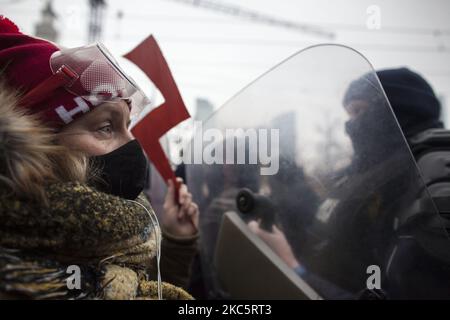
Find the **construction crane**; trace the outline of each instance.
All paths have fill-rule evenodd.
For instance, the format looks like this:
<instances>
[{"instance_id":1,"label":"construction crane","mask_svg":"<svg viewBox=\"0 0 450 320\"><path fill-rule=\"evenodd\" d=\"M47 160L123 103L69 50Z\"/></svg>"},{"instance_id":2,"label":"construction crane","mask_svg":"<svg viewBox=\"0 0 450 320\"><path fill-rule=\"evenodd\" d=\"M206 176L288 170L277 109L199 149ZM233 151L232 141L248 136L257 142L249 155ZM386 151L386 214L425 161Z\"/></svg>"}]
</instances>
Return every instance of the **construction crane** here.
<instances>
[{"instance_id":1,"label":"construction crane","mask_svg":"<svg viewBox=\"0 0 450 320\"><path fill-rule=\"evenodd\" d=\"M168 0L170 1L174 1L193 6L217 12L231 16L242 18L252 22L270 25L285 28L326 38L330 40L334 38L335 34L332 32L316 26L291 21L282 19L234 5L226 4L222 2L206 0Z\"/></svg>"},{"instance_id":2,"label":"construction crane","mask_svg":"<svg viewBox=\"0 0 450 320\"><path fill-rule=\"evenodd\" d=\"M54 24L57 16L53 8L51 0L47 0L41 12L41 18L35 26L35 36L46 39L55 42L58 40L58 32Z\"/></svg>"},{"instance_id":3,"label":"construction crane","mask_svg":"<svg viewBox=\"0 0 450 320\"><path fill-rule=\"evenodd\" d=\"M106 0L89 0L90 13L88 31L88 38L89 42L97 41L101 38L103 21L103 17L104 9L106 6Z\"/></svg>"}]
</instances>

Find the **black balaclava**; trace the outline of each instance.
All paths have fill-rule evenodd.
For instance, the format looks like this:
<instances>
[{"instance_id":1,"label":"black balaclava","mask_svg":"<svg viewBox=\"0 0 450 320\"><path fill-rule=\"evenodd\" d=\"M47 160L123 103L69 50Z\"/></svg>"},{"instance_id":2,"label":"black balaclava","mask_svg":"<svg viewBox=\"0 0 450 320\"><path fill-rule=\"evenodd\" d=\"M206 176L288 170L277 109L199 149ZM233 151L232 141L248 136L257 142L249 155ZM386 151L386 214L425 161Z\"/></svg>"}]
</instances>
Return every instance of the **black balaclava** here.
<instances>
[{"instance_id":1,"label":"black balaclava","mask_svg":"<svg viewBox=\"0 0 450 320\"><path fill-rule=\"evenodd\" d=\"M109 153L99 156L90 157L94 165L99 168L100 172L99 179L94 184L95 188L101 191L127 199L134 200L143 190L148 179L148 172L149 164L140 145L137 140L132 140L119 148Z\"/></svg>"},{"instance_id":2,"label":"black balaclava","mask_svg":"<svg viewBox=\"0 0 450 320\"><path fill-rule=\"evenodd\" d=\"M374 74L367 74L351 83L345 94L343 102L344 107L348 107L351 102L358 101L367 106L354 118L347 121L345 125L345 130L352 142L354 153L354 164L358 164L362 170L385 159L387 155L394 153L399 145L403 144L402 136L392 113L387 103L383 93Z\"/></svg>"},{"instance_id":3,"label":"black balaclava","mask_svg":"<svg viewBox=\"0 0 450 320\"><path fill-rule=\"evenodd\" d=\"M389 101L405 136L408 138L430 128L441 128L443 124L439 121L440 117L441 105L429 83L422 77L418 74L406 68L400 68L398 69L390 69L378 71L377 74Z\"/></svg>"}]
</instances>

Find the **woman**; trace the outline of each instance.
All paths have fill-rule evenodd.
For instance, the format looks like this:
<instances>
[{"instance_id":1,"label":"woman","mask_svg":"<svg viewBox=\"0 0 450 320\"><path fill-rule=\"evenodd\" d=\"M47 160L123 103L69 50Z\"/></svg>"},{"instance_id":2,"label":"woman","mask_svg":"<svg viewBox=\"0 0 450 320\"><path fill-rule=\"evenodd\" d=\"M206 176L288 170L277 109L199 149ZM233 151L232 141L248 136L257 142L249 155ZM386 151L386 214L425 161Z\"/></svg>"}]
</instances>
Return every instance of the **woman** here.
<instances>
[{"instance_id":1,"label":"woman","mask_svg":"<svg viewBox=\"0 0 450 320\"><path fill-rule=\"evenodd\" d=\"M22 34L14 24L4 17L0 17L0 66L2 82L0 88L0 220L0 298L57 298L152 299L162 297L158 281L159 244L162 248L161 265L162 279L186 287L191 261L196 252L198 209L185 185L181 186L177 205L173 183L169 183L160 229L150 205L141 194L147 171L147 160L139 144L131 135L128 129L131 114L139 107L135 102L142 93L114 64L103 48L94 46L73 50L61 50L51 43ZM190 299L191 295L173 285L163 282L162 299ZM88 86L100 79L101 83L92 88ZM63 66L57 66L63 56Z\"/></svg>"}]
</instances>

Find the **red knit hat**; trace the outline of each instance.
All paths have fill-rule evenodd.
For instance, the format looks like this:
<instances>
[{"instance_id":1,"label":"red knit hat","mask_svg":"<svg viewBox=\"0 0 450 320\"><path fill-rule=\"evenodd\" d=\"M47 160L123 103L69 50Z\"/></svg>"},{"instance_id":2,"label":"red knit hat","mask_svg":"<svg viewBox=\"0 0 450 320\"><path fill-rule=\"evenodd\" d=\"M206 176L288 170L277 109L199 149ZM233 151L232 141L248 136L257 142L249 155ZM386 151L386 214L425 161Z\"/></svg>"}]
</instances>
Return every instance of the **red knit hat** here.
<instances>
[{"instance_id":1,"label":"red knit hat","mask_svg":"<svg viewBox=\"0 0 450 320\"><path fill-rule=\"evenodd\" d=\"M45 40L32 37L21 33L16 25L4 16L0 16L0 77L3 77L11 87L19 89L21 93L26 93L35 88L53 75L50 65L50 58L53 53L60 50L52 43ZM52 127L60 127L70 122L95 107L90 103L80 98L61 87L54 90L48 97L36 104L26 106L31 113L39 113L42 119Z\"/></svg>"}]
</instances>

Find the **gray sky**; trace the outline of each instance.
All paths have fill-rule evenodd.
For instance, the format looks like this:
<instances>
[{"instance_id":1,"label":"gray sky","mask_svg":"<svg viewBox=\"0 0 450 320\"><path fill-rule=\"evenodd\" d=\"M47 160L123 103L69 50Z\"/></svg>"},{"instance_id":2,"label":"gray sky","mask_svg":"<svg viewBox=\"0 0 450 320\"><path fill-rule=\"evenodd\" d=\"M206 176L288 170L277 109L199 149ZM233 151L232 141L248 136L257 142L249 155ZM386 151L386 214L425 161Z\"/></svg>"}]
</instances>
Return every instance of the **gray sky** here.
<instances>
[{"instance_id":1,"label":"gray sky","mask_svg":"<svg viewBox=\"0 0 450 320\"><path fill-rule=\"evenodd\" d=\"M107 0L108 6L105 13L104 31L102 40L117 56L126 53L151 33L156 37L166 57L186 103L192 113L195 109L195 97L205 97L218 107L244 86L278 62L307 46L330 41L326 38L278 27L260 24L168 0ZM364 54L376 68L407 66L420 73L431 83L437 94L443 97L446 105L450 105L450 1L442 0L313 0L225 0L220 3L235 5L286 20L311 24L322 27L337 34L333 42L350 45ZM59 16L57 24L60 35L60 43L65 46L79 46L87 43L87 25L88 13L87 0L54 0L54 8ZM34 26L40 17L40 10L44 4L44 0L0 0L0 12L15 21L24 32L34 33ZM377 5L381 11L381 30L369 30L366 25L368 17L366 10L371 5ZM124 11L123 19L119 22L116 15L119 10ZM445 119L450 125L450 111Z\"/></svg>"}]
</instances>

